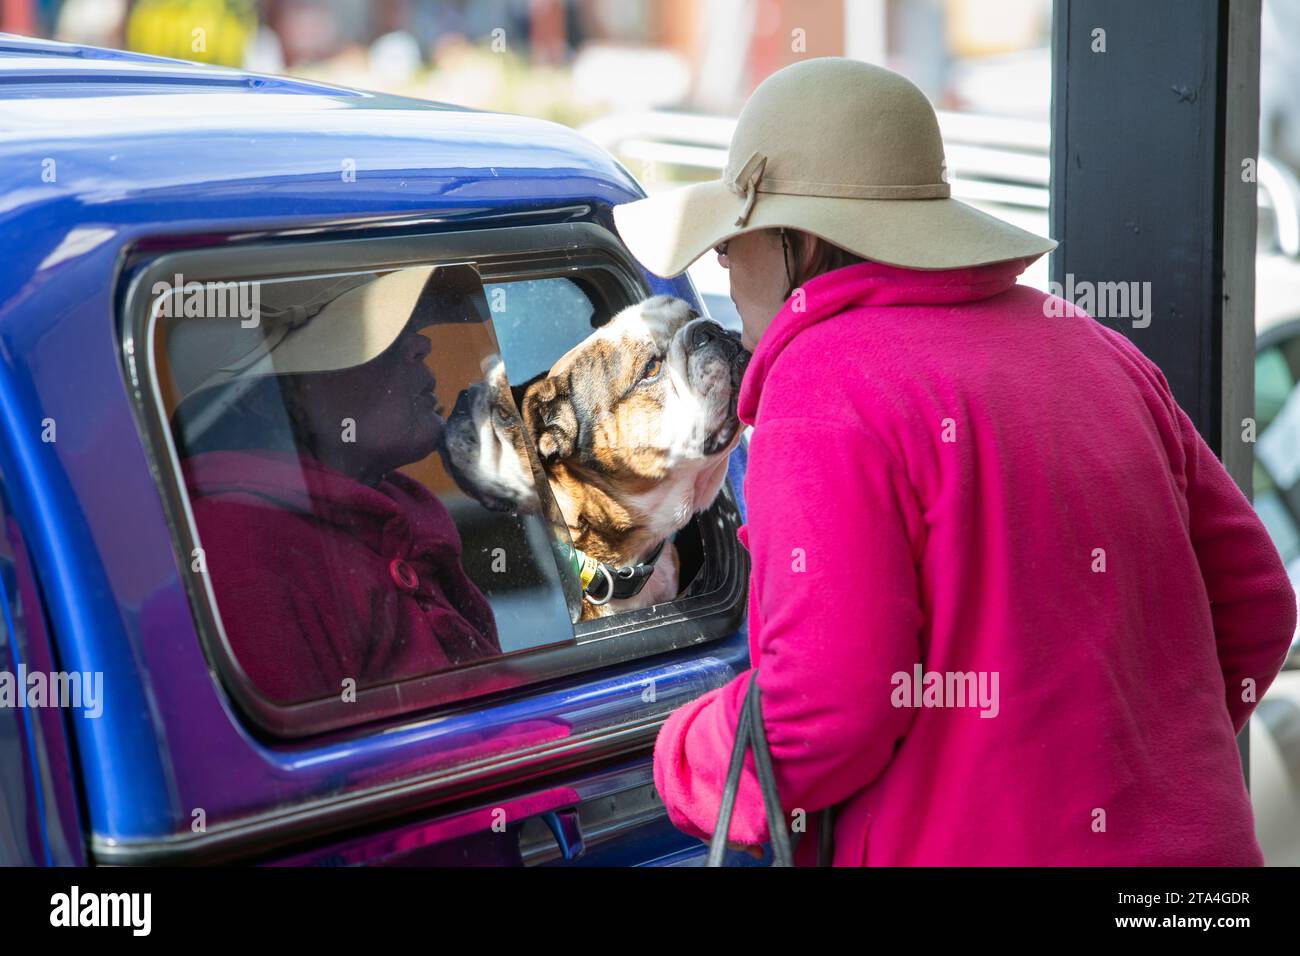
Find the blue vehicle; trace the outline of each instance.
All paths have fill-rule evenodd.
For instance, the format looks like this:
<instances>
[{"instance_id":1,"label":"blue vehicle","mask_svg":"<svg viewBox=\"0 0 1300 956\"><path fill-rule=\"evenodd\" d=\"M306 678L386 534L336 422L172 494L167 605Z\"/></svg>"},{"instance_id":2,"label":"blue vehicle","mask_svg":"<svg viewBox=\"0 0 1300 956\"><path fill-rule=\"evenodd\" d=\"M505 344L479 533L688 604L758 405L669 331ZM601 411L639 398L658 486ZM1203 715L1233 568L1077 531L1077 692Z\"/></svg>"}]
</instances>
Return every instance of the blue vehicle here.
<instances>
[{"instance_id":1,"label":"blue vehicle","mask_svg":"<svg viewBox=\"0 0 1300 956\"><path fill-rule=\"evenodd\" d=\"M0 706L0 863L47 865L211 863L311 864L698 865L707 849L669 824L652 782L652 743L666 715L749 666L744 611L748 564L734 532L744 519L742 442L719 499L678 535L684 592L673 602L575 625L563 575L555 569L488 595L502 625L503 654L479 663L361 690L352 701L275 702L249 684L223 635L220 612L196 555L202 553L167 417L176 410L153 287L178 275L203 283L261 282L268 288L311 288L311 283L427 265L472 265L487 299L508 294L512 308L492 317L493 332L513 381L537 373L628 303L666 292L701 306L688 279L665 281L642 271L616 238L610 206L644 195L625 169L589 141L557 124L104 50L0 36L0 238L5 266L0 273L0 673L84 675L103 684L98 707ZM469 573L492 524L447 489ZM475 366L481 355L451 345L441 362Z\"/></svg>"}]
</instances>

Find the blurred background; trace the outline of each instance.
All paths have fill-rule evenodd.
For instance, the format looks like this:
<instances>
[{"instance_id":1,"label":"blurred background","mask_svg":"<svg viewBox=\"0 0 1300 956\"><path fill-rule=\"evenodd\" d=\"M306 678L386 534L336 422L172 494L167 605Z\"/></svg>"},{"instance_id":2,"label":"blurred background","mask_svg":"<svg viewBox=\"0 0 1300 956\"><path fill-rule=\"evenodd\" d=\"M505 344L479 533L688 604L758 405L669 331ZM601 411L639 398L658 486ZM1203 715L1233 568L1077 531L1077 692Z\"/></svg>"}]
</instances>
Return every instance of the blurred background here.
<instances>
[{"instance_id":1,"label":"blurred background","mask_svg":"<svg viewBox=\"0 0 1300 956\"><path fill-rule=\"evenodd\" d=\"M735 116L749 93L764 77L790 62L812 56L845 55L887 65L916 81L940 110L955 195L1023 226L1046 232L1052 0L605 0L0 0L0 31L296 76L350 87L541 117L577 127L618 156L649 191L718 175ZM1300 151L1300 0L1263 0L1261 150L1281 168L1262 175L1294 186ZM691 270L706 295L726 286L713 260ZM1284 221L1282 241L1300 247L1300 227ZM1046 288L1046 257L1025 278ZM1266 217L1272 217L1272 190L1263 202Z\"/></svg>"},{"instance_id":2,"label":"blurred background","mask_svg":"<svg viewBox=\"0 0 1300 956\"><path fill-rule=\"evenodd\" d=\"M840 54L889 66L917 82L938 108L954 196L1039 234L1048 234L1052 0L419 0L0 0L0 31L314 79L343 86L539 117L574 126L616 156L649 192L720 176L736 115L753 87L781 66L808 57ZM1263 0L1261 29L1259 223L1256 268L1256 419L1260 433L1254 471L1254 503L1300 589L1300 468L1294 447L1300 419L1300 0ZM1251 721L1251 780L1260 840L1270 863L1300 865L1300 638L1298 634L1290 661ZM714 319L737 328L726 279L713 256L704 256L690 271ZM1046 290L1048 258L1042 257L1022 280Z\"/></svg>"},{"instance_id":3,"label":"blurred background","mask_svg":"<svg viewBox=\"0 0 1300 956\"><path fill-rule=\"evenodd\" d=\"M546 117L575 125L613 111L668 108L733 115L757 82L780 66L804 56L849 55L885 63L911 76L941 107L983 109L1018 115L1046 117L1050 0L802 0L798 3L750 0L2 0L0 21L5 31L336 82L343 85ZM191 30L203 27L208 39L204 49L193 49Z\"/></svg>"}]
</instances>

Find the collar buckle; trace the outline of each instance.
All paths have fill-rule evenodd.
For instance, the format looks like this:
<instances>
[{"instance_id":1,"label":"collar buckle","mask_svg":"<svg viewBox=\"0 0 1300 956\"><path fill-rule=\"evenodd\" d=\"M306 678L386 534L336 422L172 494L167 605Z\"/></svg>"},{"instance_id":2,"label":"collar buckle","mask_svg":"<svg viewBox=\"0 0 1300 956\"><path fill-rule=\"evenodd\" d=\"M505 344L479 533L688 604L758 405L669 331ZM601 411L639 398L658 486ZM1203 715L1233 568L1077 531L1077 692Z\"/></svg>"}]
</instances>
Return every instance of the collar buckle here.
<instances>
[{"instance_id":1,"label":"collar buckle","mask_svg":"<svg viewBox=\"0 0 1300 956\"><path fill-rule=\"evenodd\" d=\"M647 559L634 565L626 566L612 566L605 562L594 561L578 550L576 554L595 565L594 572L582 591L584 600L595 606L601 606L616 598L625 599L634 596L640 592L653 573L655 564L668 540L664 538ZM603 587L592 588L602 577L605 583Z\"/></svg>"}]
</instances>

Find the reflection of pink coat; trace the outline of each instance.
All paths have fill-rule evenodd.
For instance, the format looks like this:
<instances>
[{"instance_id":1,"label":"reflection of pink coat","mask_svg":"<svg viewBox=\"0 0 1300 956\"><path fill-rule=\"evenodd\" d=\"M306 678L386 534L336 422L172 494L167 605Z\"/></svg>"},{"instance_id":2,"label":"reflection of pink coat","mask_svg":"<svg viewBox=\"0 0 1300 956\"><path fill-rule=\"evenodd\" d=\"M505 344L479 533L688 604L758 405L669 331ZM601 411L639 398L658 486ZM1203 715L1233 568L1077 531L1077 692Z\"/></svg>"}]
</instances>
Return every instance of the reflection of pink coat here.
<instances>
[{"instance_id":1,"label":"reflection of pink coat","mask_svg":"<svg viewBox=\"0 0 1300 956\"><path fill-rule=\"evenodd\" d=\"M1261 864L1235 736L1280 668L1295 626L1295 599L1278 555L1251 507L1173 400L1162 373L1126 340L1068 305L1066 317L1045 316L1046 295L1014 282L1023 262L927 273L865 262L808 281L805 311L792 298L764 333L741 386L740 418L754 425L745 487L749 514L741 535L753 558L749 603L751 670L675 711L658 734L655 783L676 826L705 840L713 829L741 702L757 672L783 807L806 810L810 825L796 861L813 862L816 811L847 798L835 830L836 865ZM750 756L729 835L735 842L760 843L769 837ZM921 694L930 672L983 679L989 706L962 706ZM906 683L920 664L924 673L916 695Z\"/></svg>"},{"instance_id":2,"label":"reflection of pink coat","mask_svg":"<svg viewBox=\"0 0 1300 956\"><path fill-rule=\"evenodd\" d=\"M272 452L222 452L204 453L184 461L183 468L207 568L223 624L238 661L261 692L281 704L342 693L344 678L354 678L358 688L433 672L501 652L489 603L462 570L460 537L445 506L418 482L396 472L376 487L365 486L309 458Z\"/></svg>"}]
</instances>

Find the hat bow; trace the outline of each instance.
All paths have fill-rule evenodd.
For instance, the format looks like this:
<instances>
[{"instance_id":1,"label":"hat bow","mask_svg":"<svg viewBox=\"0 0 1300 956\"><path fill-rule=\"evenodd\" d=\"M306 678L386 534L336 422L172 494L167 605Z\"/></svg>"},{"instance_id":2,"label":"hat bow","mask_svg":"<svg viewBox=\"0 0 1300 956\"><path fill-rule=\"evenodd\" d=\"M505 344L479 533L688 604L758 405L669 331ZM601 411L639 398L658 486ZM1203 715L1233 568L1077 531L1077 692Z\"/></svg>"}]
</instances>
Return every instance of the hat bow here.
<instances>
[{"instance_id":1,"label":"hat bow","mask_svg":"<svg viewBox=\"0 0 1300 956\"><path fill-rule=\"evenodd\" d=\"M755 150L736 174L727 180L727 186L734 193L745 200L744 206L735 222L737 226L745 226L756 199L757 189L767 162L767 156Z\"/></svg>"}]
</instances>

